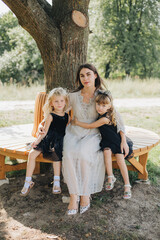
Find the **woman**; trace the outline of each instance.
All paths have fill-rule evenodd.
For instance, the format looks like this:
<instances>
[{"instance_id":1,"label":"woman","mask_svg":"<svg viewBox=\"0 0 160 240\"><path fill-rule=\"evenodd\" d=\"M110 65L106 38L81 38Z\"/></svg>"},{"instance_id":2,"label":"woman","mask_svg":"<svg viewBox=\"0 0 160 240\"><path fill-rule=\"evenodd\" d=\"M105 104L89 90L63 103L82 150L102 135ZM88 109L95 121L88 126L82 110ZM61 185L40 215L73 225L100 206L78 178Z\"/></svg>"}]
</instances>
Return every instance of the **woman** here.
<instances>
[{"instance_id":1,"label":"woman","mask_svg":"<svg viewBox=\"0 0 160 240\"><path fill-rule=\"evenodd\" d=\"M68 215L75 215L78 211L78 207L79 195L80 197L80 212L81 214L85 212L89 209L90 205L90 195L94 193L99 192L102 190L104 180L105 172L103 153L100 149L99 142L100 144L100 135L98 129L86 129L76 126L70 124L66 129L66 133L64 138L62 167L64 179L68 187L69 192L70 196L70 202L67 210ZM96 120L98 116L96 111L95 104L95 98L97 89L102 89L102 80L99 75L96 69L93 65L89 64L85 64L80 66L78 70L77 75L76 81L78 85L78 89L71 93L69 95L70 104L72 108L74 117L76 117L79 121L86 122L90 123ZM127 155L128 150L128 146L126 142L124 131L124 126L117 112L116 121L117 119L117 128L121 135L122 141L122 147Z\"/></svg>"}]
</instances>

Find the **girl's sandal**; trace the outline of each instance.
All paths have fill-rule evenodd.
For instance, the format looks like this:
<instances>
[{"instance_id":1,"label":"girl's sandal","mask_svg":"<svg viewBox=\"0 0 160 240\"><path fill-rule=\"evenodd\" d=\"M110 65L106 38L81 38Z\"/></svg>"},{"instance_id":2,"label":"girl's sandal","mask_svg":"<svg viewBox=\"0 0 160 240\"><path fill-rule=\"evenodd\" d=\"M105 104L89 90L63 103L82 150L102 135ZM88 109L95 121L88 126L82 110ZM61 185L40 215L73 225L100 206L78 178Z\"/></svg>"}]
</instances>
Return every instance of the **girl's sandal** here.
<instances>
[{"instance_id":1,"label":"girl's sandal","mask_svg":"<svg viewBox=\"0 0 160 240\"><path fill-rule=\"evenodd\" d=\"M125 191L124 194L123 198L126 199L130 199L132 195L131 192L131 190L129 191ZM123 186L125 187L129 187L131 189L131 185L129 184Z\"/></svg>"},{"instance_id":2,"label":"girl's sandal","mask_svg":"<svg viewBox=\"0 0 160 240\"><path fill-rule=\"evenodd\" d=\"M108 178L112 178L112 181L110 182L106 182L105 185L105 190L108 191L112 190L114 186L114 184L116 180L116 177L115 179L114 175L110 176L108 176Z\"/></svg>"},{"instance_id":3,"label":"girl's sandal","mask_svg":"<svg viewBox=\"0 0 160 240\"><path fill-rule=\"evenodd\" d=\"M52 193L55 194L60 194L61 192L61 187L53 185Z\"/></svg>"},{"instance_id":4,"label":"girl's sandal","mask_svg":"<svg viewBox=\"0 0 160 240\"><path fill-rule=\"evenodd\" d=\"M53 194L60 194L61 193L61 189L60 185L54 185L54 181L53 182L53 186L52 191ZM59 182L61 181L57 180L55 182ZM60 184L61 183L59 183L59 184Z\"/></svg>"},{"instance_id":5,"label":"girl's sandal","mask_svg":"<svg viewBox=\"0 0 160 240\"><path fill-rule=\"evenodd\" d=\"M28 188L24 187L22 189L20 195L24 197L28 195L31 189L34 185L35 183L32 181L27 182L29 181L24 181L28 183L29 183L29 187Z\"/></svg>"}]
</instances>

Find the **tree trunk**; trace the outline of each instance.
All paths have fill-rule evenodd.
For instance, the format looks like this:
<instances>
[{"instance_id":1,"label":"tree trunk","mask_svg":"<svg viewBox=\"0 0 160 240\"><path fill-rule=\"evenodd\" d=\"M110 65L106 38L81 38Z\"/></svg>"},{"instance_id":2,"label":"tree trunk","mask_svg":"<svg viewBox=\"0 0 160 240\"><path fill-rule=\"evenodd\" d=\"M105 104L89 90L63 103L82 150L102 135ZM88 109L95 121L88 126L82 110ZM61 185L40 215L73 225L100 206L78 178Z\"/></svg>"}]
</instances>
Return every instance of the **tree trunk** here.
<instances>
[{"instance_id":1,"label":"tree trunk","mask_svg":"<svg viewBox=\"0 0 160 240\"><path fill-rule=\"evenodd\" d=\"M35 40L40 51L43 60L44 68L44 73L46 90L47 92L55 87L61 86L70 89L74 89L75 85L76 72L79 65L86 62L88 39L89 30L88 25L81 27L76 24L72 19L72 12L76 10L82 13L88 22L88 10L89 0L54 0L52 7L44 0L3 0L14 13L17 17L20 25L26 30L30 33L30 34Z\"/></svg>"}]
</instances>

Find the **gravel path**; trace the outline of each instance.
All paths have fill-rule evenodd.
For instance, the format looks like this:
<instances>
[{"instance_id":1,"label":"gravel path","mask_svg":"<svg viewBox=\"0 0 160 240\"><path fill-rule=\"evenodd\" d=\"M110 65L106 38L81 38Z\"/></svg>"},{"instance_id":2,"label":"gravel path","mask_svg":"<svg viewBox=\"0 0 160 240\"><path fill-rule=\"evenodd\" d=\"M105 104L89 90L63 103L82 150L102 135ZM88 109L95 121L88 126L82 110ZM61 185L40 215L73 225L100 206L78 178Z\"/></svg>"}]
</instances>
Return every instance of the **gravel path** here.
<instances>
[{"instance_id":1,"label":"gravel path","mask_svg":"<svg viewBox=\"0 0 160 240\"><path fill-rule=\"evenodd\" d=\"M114 101L114 105L117 107L130 108L139 107L137 108L146 107L151 107L153 106L160 107L160 98L126 98L124 99L115 99ZM0 111L5 111L12 110L23 109L34 110L34 105L35 101L34 100L32 101L0 101Z\"/></svg>"}]
</instances>

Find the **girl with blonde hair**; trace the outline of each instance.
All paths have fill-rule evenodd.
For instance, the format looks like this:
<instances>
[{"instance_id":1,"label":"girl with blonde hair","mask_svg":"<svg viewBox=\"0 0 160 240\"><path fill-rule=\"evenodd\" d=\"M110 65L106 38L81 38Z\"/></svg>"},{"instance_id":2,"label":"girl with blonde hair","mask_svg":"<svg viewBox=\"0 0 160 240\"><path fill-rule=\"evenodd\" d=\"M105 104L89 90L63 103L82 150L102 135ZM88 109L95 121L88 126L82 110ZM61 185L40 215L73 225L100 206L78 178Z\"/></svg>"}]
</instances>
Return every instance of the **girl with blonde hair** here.
<instances>
[{"instance_id":1,"label":"girl with blonde hair","mask_svg":"<svg viewBox=\"0 0 160 240\"><path fill-rule=\"evenodd\" d=\"M53 193L57 194L61 193L60 182L60 175L62 156L63 143L63 139L65 134L65 129L70 120L69 115L65 111L68 106L68 94L65 89L60 87L52 90L49 94L46 103L43 108L44 114L44 121L45 121L43 134L39 135L38 137L32 144L33 149L30 152L28 158L27 168L25 181L23 189L21 191L21 196L27 196L30 191L30 189L34 186L34 182L32 180L32 176L35 166L35 161L38 156L42 153L43 157L53 161L54 176Z\"/></svg>"}]
</instances>

